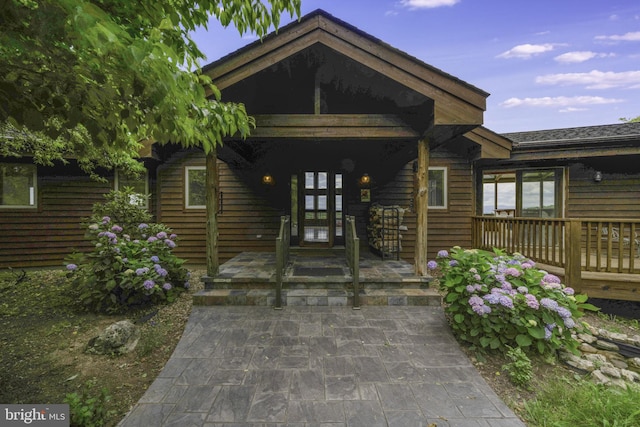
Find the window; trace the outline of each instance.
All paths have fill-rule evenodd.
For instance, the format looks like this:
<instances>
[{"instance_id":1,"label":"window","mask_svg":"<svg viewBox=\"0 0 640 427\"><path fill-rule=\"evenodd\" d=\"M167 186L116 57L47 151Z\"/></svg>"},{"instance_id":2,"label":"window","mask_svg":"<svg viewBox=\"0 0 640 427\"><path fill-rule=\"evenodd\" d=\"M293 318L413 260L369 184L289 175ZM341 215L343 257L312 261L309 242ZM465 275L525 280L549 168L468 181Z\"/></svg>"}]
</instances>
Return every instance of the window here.
<instances>
[{"instance_id":1,"label":"window","mask_svg":"<svg viewBox=\"0 0 640 427\"><path fill-rule=\"evenodd\" d=\"M0 208L35 208L37 205L36 201L37 181L37 169L35 165L25 164L0 163Z\"/></svg>"},{"instance_id":2,"label":"window","mask_svg":"<svg viewBox=\"0 0 640 427\"><path fill-rule=\"evenodd\" d=\"M559 168L552 169L525 170L490 172L483 173L483 214L488 215L534 217L562 217L562 188L563 170Z\"/></svg>"},{"instance_id":3,"label":"window","mask_svg":"<svg viewBox=\"0 0 640 427\"><path fill-rule=\"evenodd\" d=\"M188 209L206 209L206 168L203 166L185 167L185 207Z\"/></svg>"},{"instance_id":4,"label":"window","mask_svg":"<svg viewBox=\"0 0 640 427\"><path fill-rule=\"evenodd\" d=\"M447 209L447 167L430 167L428 173L428 207L434 209Z\"/></svg>"},{"instance_id":5,"label":"window","mask_svg":"<svg viewBox=\"0 0 640 427\"><path fill-rule=\"evenodd\" d=\"M146 171L140 175L131 177L122 172L123 171L116 170L115 177L115 185L114 187L116 191L126 188L132 188L136 195L131 196L130 203L145 209L148 209L149 194L148 183L148 172Z\"/></svg>"}]
</instances>

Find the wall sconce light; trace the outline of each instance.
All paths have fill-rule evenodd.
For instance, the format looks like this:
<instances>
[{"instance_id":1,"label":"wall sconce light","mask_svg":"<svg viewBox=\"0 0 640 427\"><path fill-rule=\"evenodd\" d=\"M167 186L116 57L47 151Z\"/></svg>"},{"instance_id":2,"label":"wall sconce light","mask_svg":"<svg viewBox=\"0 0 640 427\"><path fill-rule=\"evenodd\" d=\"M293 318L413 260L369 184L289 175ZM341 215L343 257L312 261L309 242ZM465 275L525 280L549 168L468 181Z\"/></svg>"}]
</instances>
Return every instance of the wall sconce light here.
<instances>
[{"instance_id":1,"label":"wall sconce light","mask_svg":"<svg viewBox=\"0 0 640 427\"><path fill-rule=\"evenodd\" d=\"M596 182L601 182L603 177L602 172L598 171L596 171L594 175L593 180Z\"/></svg>"},{"instance_id":2,"label":"wall sconce light","mask_svg":"<svg viewBox=\"0 0 640 427\"><path fill-rule=\"evenodd\" d=\"M366 173L360 177L359 182L362 185L366 185L370 184L371 180L370 176Z\"/></svg>"},{"instance_id":3,"label":"wall sconce light","mask_svg":"<svg viewBox=\"0 0 640 427\"><path fill-rule=\"evenodd\" d=\"M265 173L262 178L262 182L264 185L268 185L271 186L275 184L275 181L272 175L268 173Z\"/></svg>"}]
</instances>

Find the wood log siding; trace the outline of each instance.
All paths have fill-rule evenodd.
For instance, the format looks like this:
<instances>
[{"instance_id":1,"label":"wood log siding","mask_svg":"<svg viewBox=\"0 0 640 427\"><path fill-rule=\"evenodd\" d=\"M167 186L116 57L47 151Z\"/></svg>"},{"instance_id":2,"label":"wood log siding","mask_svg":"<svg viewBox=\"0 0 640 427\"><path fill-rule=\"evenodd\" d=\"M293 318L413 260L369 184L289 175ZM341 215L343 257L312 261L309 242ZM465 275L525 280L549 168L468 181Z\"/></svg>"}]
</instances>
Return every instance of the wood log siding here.
<instances>
[{"instance_id":1,"label":"wood log siding","mask_svg":"<svg viewBox=\"0 0 640 427\"><path fill-rule=\"evenodd\" d=\"M225 163L218 159L219 178L220 182L219 187L223 195L222 213L218 214L219 240L219 258L221 263L244 251L273 252L280 220L280 212L269 206L266 200L258 195ZM189 265L204 265L206 261L206 213L204 209L185 209L184 193L185 183L185 168L189 166L205 166L205 155L199 151L178 153L159 170L159 189L160 209L158 213L158 220L172 228L179 237L178 246L175 251L176 255L188 260Z\"/></svg>"},{"instance_id":2,"label":"wood log siding","mask_svg":"<svg viewBox=\"0 0 640 427\"><path fill-rule=\"evenodd\" d=\"M0 233L3 237L3 243L0 247L0 268L22 268L56 266L62 268L64 258L74 250L89 250L92 246L84 239L85 231L81 224L85 218L91 215L93 203L103 201L103 195L113 188L113 183L99 183L82 176L69 176L41 175L38 179L38 209L0 209Z\"/></svg>"},{"instance_id":3,"label":"wood log siding","mask_svg":"<svg viewBox=\"0 0 640 427\"><path fill-rule=\"evenodd\" d=\"M447 167L447 209L428 209L428 227L427 254L429 259L433 259L438 251L442 249L447 249L455 245L471 248L471 219L474 203L472 174L470 162L441 148L430 153L430 167ZM380 204L398 205L411 208L405 215L403 223L409 228L403 233L401 258L413 264L415 252L415 245L416 215L413 206L414 177L413 168L413 162L410 162L398 173L393 181L382 188L377 196Z\"/></svg>"},{"instance_id":4,"label":"wood log siding","mask_svg":"<svg viewBox=\"0 0 640 427\"><path fill-rule=\"evenodd\" d=\"M596 170L581 164L574 164L569 169L569 177L567 207L565 217L574 218L640 218L640 179L637 175L629 176L622 174L603 173L602 181L597 183L593 179Z\"/></svg>"}]
</instances>

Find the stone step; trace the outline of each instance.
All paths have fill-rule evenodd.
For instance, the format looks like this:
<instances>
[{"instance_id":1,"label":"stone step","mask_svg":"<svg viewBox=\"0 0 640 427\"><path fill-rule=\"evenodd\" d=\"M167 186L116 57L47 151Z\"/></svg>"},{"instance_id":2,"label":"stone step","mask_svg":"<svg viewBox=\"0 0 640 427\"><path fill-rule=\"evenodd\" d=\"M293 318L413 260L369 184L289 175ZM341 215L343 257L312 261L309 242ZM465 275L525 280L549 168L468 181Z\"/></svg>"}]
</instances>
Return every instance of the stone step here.
<instances>
[{"instance_id":1,"label":"stone step","mask_svg":"<svg viewBox=\"0 0 640 427\"><path fill-rule=\"evenodd\" d=\"M360 305L409 306L439 306L442 301L441 297L434 289L404 288L395 289L362 289L359 295ZM275 289L206 289L197 293L193 297L193 304L203 306L226 305L257 305L262 306L275 305ZM282 289L282 306L353 306L353 291L342 289Z\"/></svg>"},{"instance_id":2,"label":"stone step","mask_svg":"<svg viewBox=\"0 0 640 427\"><path fill-rule=\"evenodd\" d=\"M283 289L341 289L352 287L352 278L336 276L332 277L305 277L298 276L284 278L283 283ZM253 278L212 278L204 277L203 281L207 290L216 289L243 289L247 290L258 289L262 289L267 290L275 288L275 279ZM360 282L360 287L366 289L380 289L423 288L428 285L431 278L424 278L415 276L399 279L372 279L362 278Z\"/></svg>"}]
</instances>

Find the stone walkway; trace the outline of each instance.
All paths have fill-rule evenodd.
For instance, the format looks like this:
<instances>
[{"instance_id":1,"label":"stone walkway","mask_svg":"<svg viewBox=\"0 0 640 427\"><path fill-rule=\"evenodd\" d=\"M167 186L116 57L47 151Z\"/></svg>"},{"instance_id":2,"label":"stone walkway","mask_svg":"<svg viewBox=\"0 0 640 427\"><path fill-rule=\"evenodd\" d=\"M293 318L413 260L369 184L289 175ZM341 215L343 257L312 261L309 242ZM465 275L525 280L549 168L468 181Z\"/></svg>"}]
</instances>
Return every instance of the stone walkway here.
<instances>
[{"instance_id":1,"label":"stone walkway","mask_svg":"<svg viewBox=\"0 0 640 427\"><path fill-rule=\"evenodd\" d=\"M525 426L488 386L461 350L452 335L440 307L409 306L399 307L373 306L355 310L348 307L315 306L292 306L280 311L267 307L246 306L194 307L183 335L174 353L159 376L119 425L123 427L137 426L276 427L367 427L386 426L409 427L521 427Z\"/></svg>"}]
</instances>

